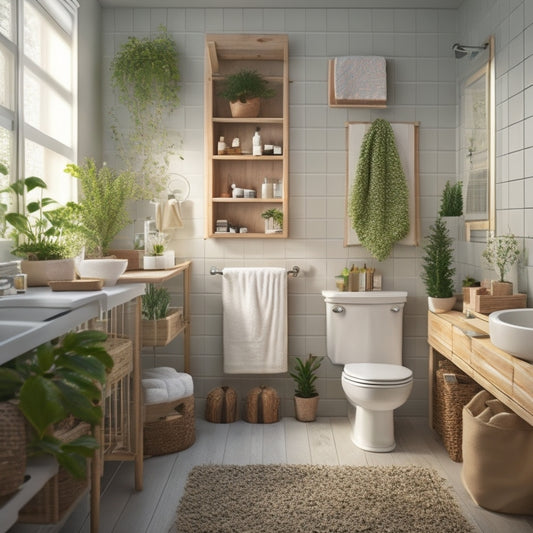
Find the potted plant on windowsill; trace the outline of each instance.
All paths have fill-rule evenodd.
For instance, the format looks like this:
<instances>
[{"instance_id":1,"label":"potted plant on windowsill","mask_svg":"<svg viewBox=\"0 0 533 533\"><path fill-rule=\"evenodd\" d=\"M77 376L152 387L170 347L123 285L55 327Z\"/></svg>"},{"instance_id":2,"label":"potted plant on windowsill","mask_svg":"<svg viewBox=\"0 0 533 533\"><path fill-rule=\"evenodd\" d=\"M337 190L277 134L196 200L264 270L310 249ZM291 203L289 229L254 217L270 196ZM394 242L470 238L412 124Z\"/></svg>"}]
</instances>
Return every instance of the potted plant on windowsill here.
<instances>
[{"instance_id":1,"label":"potted plant on windowsill","mask_svg":"<svg viewBox=\"0 0 533 533\"><path fill-rule=\"evenodd\" d=\"M73 280L75 276L75 266L73 257L79 252L81 245L79 230L75 222L75 216L71 206L59 206L58 202L42 194L48 185L39 177L28 177L14 182L1 192L8 192L15 195L15 211L4 214L5 221L11 228L7 231L15 244L11 252L14 255L22 258L21 265L22 272L28 274L28 286L46 286L49 281L62 280ZM2 204L3 210L7 211L7 204Z\"/></svg>"},{"instance_id":2,"label":"potted plant on windowsill","mask_svg":"<svg viewBox=\"0 0 533 533\"><path fill-rule=\"evenodd\" d=\"M464 233L463 229L464 225L463 212L463 204L462 181L458 181L453 184L447 181L442 193L439 215L447 225L451 237L455 240L464 240Z\"/></svg>"},{"instance_id":3,"label":"potted plant on windowsill","mask_svg":"<svg viewBox=\"0 0 533 533\"><path fill-rule=\"evenodd\" d=\"M451 310L455 304L456 298L454 294L454 279L455 269L453 266L453 241L449 235L449 231L442 219L438 217L433 225L430 226L430 233L428 237L428 242L424 248L425 254L423 258L423 268L422 279L425 284L428 297L428 306L431 311L437 313L443 313Z\"/></svg>"},{"instance_id":4,"label":"potted plant on windowsill","mask_svg":"<svg viewBox=\"0 0 533 533\"><path fill-rule=\"evenodd\" d=\"M295 415L298 420L304 422L310 422L315 420L318 406L319 395L315 385L317 378L316 373L320 366L323 358L309 354L308 358L304 361L297 357L294 371L289 373L296 383L294 399Z\"/></svg>"},{"instance_id":5,"label":"potted plant on windowsill","mask_svg":"<svg viewBox=\"0 0 533 533\"><path fill-rule=\"evenodd\" d=\"M504 279L506 275L511 268L518 260L520 256L520 252L518 240L513 234L507 234L489 238L486 249L483 251L482 255L489 265L493 266L499 276L499 280L493 280L491 284L491 292L493 296L505 296L513 294L513 283Z\"/></svg>"},{"instance_id":6,"label":"potted plant on windowsill","mask_svg":"<svg viewBox=\"0 0 533 533\"><path fill-rule=\"evenodd\" d=\"M151 283L147 285L145 294L142 297L142 342L143 346L165 346L173 339L177 336L182 326L182 308L174 308L170 307L170 303L171 299L169 291L164 287Z\"/></svg>"},{"instance_id":7,"label":"potted plant on windowsill","mask_svg":"<svg viewBox=\"0 0 533 533\"><path fill-rule=\"evenodd\" d=\"M15 404L29 424L28 455L46 454L55 457L60 465L76 478L84 478L86 474L86 458L91 457L98 444L93 435L85 435L67 443L59 439L54 433L54 425L62 422L71 416L93 428L102 422L102 410L99 404L107 373L113 367L113 361L102 345L108 335L98 331L87 330L67 333L58 344L46 343L24 354L0 367L0 401Z\"/></svg>"},{"instance_id":8,"label":"potted plant on windowsill","mask_svg":"<svg viewBox=\"0 0 533 533\"><path fill-rule=\"evenodd\" d=\"M232 117L242 118L249 117L255 117L259 116L261 98L269 98L275 95L275 91L268 86L268 82L257 70L242 69L237 72L229 75L225 79L224 87L219 94L229 101Z\"/></svg>"},{"instance_id":9,"label":"potted plant on windowsill","mask_svg":"<svg viewBox=\"0 0 533 533\"><path fill-rule=\"evenodd\" d=\"M277 233L281 233L283 230L283 213L280 209L276 208L272 208L265 211L260 214L265 220L265 234Z\"/></svg>"}]
</instances>

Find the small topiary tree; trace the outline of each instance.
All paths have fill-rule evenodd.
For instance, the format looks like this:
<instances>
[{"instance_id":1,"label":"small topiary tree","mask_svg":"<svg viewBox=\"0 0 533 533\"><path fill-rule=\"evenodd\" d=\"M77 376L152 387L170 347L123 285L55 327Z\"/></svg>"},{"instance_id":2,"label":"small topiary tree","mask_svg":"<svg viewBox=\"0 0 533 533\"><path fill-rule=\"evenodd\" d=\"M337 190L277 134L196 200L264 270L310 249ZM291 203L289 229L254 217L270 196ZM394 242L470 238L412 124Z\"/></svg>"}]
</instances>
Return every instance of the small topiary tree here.
<instances>
[{"instance_id":1,"label":"small topiary tree","mask_svg":"<svg viewBox=\"0 0 533 533\"><path fill-rule=\"evenodd\" d=\"M459 181L452 185L449 180L447 181L442 194L439 215L440 217L449 216L461 216L463 212L462 181Z\"/></svg>"}]
</instances>

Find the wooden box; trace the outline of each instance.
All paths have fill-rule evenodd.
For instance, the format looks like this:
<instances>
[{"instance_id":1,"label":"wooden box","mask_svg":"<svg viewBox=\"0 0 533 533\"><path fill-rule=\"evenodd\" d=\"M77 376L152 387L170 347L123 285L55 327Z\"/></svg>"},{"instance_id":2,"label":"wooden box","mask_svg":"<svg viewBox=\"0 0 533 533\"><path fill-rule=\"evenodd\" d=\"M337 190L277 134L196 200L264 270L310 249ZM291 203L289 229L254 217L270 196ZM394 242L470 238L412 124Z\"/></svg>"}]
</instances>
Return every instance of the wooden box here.
<instances>
[{"instance_id":1,"label":"wooden box","mask_svg":"<svg viewBox=\"0 0 533 533\"><path fill-rule=\"evenodd\" d=\"M144 250L124 249L118 249L114 250L109 250L109 255L114 256L119 259L128 259L128 264L126 270L142 270L143 266Z\"/></svg>"},{"instance_id":2,"label":"wooden box","mask_svg":"<svg viewBox=\"0 0 533 533\"><path fill-rule=\"evenodd\" d=\"M183 327L183 307L169 308L167 315L164 319L152 320L142 319L142 346L165 346L171 342L177 335Z\"/></svg>"}]
</instances>

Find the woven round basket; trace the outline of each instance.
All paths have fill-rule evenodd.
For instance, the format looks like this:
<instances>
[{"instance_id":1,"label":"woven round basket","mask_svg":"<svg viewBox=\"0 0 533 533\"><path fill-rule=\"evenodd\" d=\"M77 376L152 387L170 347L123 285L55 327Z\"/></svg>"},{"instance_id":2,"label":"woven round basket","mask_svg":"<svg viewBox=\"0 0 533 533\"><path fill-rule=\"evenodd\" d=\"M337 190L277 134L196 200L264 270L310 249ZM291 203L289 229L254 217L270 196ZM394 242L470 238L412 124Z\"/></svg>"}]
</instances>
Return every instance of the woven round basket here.
<instances>
[{"instance_id":1,"label":"woven round basket","mask_svg":"<svg viewBox=\"0 0 533 533\"><path fill-rule=\"evenodd\" d=\"M26 446L25 419L18 407L14 404L9 402L0 402L0 497L8 495L17 491L24 480L26 464Z\"/></svg>"},{"instance_id":2,"label":"woven round basket","mask_svg":"<svg viewBox=\"0 0 533 533\"><path fill-rule=\"evenodd\" d=\"M272 387L261 385L250 390L247 395L245 421L252 423L261 423L268 424L278 422L280 418L280 400L278 392Z\"/></svg>"},{"instance_id":3,"label":"woven round basket","mask_svg":"<svg viewBox=\"0 0 533 533\"><path fill-rule=\"evenodd\" d=\"M238 418L238 399L237 392L232 387L226 386L221 386L211 390L207 396L206 401L205 417L207 421L214 423L230 423L235 422Z\"/></svg>"},{"instance_id":4,"label":"woven round basket","mask_svg":"<svg viewBox=\"0 0 533 533\"><path fill-rule=\"evenodd\" d=\"M103 344L104 348L113 360L114 364L106 380L108 385L115 383L132 372L133 366L133 344L130 339L117 337L108 337Z\"/></svg>"},{"instance_id":5,"label":"woven round basket","mask_svg":"<svg viewBox=\"0 0 533 533\"><path fill-rule=\"evenodd\" d=\"M145 406L145 419L143 435L144 443L144 456L154 456L177 452L189 448L195 441L194 396L193 395L165 404L167 407L165 416L157 416L157 419L150 421L153 417L151 411L160 412L161 408L161 404L149 405Z\"/></svg>"},{"instance_id":6,"label":"woven round basket","mask_svg":"<svg viewBox=\"0 0 533 533\"><path fill-rule=\"evenodd\" d=\"M456 462L462 462L462 415L463 407L483 388L451 363L452 367L446 364L436 371L436 390L434 410L436 417L435 429L442 439L445 447L451 459ZM444 380L444 374L454 374L458 383L450 383Z\"/></svg>"}]
</instances>

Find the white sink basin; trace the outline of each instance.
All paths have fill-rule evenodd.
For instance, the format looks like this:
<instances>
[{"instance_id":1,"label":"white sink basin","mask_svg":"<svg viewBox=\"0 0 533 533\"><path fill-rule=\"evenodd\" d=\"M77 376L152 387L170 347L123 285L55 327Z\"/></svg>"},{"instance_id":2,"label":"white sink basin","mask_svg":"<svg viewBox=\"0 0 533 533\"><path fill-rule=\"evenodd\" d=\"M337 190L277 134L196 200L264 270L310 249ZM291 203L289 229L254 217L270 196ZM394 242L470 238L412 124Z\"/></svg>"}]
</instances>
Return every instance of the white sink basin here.
<instances>
[{"instance_id":1,"label":"white sink basin","mask_svg":"<svg viewBox=\"0 0 533 533\"><path fill-rule=\"evenodd\" d=\"M489 316L489 331L491 342L497 347L517 357L533 363L533 308L526 308L524 309L512 309L493 312Z\"/></svg>"},{"instance_id":2,"label":"white sink basin","mask_svg":"<svg viewBox=\"0 0 533 533\"><path fill-rule=\"evenodd\" d=\"M23 334L30 334L31 332L39 327L39 323L26 322L24 323L4 321L0 323L0 347L3 347L3 343L17 337Z\"/></svg>"},{"instance_id":3,"label":"white sink basin","mask_svg":"<svg viewBox=\"0 0 533 533\"><path fill-rule=\"evenodd\" d=\"M32 322L37 322L50 320L70 312L69 308L41 307L0 307L0 322L7 321Z\"/></svg>"}]
</instances>

